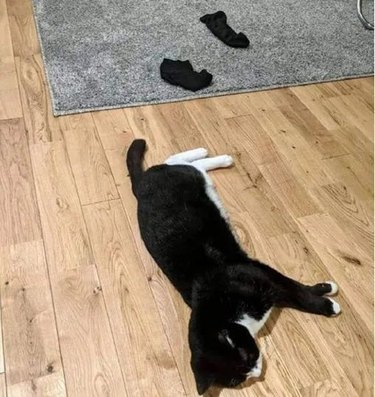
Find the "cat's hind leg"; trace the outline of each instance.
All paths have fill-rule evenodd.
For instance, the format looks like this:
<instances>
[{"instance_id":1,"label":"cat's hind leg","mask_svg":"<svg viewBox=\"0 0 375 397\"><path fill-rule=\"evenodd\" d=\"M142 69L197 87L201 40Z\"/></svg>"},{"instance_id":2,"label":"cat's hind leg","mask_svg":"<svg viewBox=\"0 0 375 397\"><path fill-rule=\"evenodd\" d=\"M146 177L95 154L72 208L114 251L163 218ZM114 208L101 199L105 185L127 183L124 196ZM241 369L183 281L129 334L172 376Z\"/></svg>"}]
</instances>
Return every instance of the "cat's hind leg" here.
<instances>
[{"instance_id":1,"label":"cat's hind leg","mask_svg":"<svg viewBox=\"0 0 375 397\"><path fill-rule=\"evenodd\" d=\"M192 162L192 165L197 168L201 170L207 171L212 170L218 168L225 168L230 167L233 163L233 159L231 156L227 155L221 155L219 156L218 156L207 158L200 159Z\"/></svg>"},{"instance_id":2,"label":"cat's hind leg","mask_svg":"<svg viewBox=\"0 0 375 397\"><path fill-rule=\"evenodd\" d=\"M289 291L286 295L284 295L283 301L280 306L283 307L290 307L302 311L315 314L319 314L324 315L330 317L338 315L341 311L340 305L334 300L328 297L322 296L319 294L314 293L313 287L301 286ZM332 292L329 291L324 293L326 294ZM323 290L319 291L322 295Z\"/></svg>"},{"instance_id":3,"label":"cat's hind leg","mask_svg":"<svg viewBox=\"0 0 375 397\"><path fill-rule=\"evenodd\" d=\"M208 155L208 153L207 149L203 148L196 148L198 149L194 149L187 151L175 154L167 158L167 159L164 164L176 164L180 162L186 162L190 163L198 160L203 159Z\"/></svg>"},{"instance_id":4,"label":"cat's hind leg","mask_svg":"<svg viewBox=\"0 0 375 397\"><path fill-rule=\"evenodd\" d=\"M337 294L338 290L338 287L336 283L332 281L327 281L325 282L316 284L312 286L308 287L311 293L318 296L329 295L333 295Z\"/></svg>"},{"instance_id":5,"label":"cat's hind leg","mask_svg":"<svg viewBox=\"0 0 375 397\"><path fill-rule=\"evenodd\" d=\"M335 316L339 314L341 310L340 305L332 299L325 296L334 294L339 290L335 282L327 282L316 284L312 286L306 285L285 276L274 269L260 262L253 261L256 266L273 285L274 291L273 295L275 300L274 304L279 307L290 307L301 311L328 316Z\"/></svg>"},{"instance_id":6,"label":"cat's hind leg","mask_svg":"<svg viewBox=\"0 0 375 397\"><path fill-rule=\"evenodd\" d=\"M299 301L295 308L304 311L315 314L319 314L324 315L329 317L336 316L341 312L341 308L339 304L334 300L330 298L322 297L311 294L307 295L303 298L303 302Z\"/></svg>"}]
</instances>

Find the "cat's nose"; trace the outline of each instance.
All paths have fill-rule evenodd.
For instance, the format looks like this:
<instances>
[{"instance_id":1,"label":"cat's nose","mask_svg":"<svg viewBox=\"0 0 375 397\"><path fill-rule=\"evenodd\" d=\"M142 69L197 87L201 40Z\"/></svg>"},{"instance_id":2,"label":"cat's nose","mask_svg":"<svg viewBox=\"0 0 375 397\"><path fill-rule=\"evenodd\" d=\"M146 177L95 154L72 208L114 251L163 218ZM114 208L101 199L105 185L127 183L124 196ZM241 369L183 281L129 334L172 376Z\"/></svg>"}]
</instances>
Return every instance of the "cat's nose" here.
<instances>
[{"instance_id":1,"label":"cat's nose","mask_svg":"<svg viewBox=\"0 0 375 397\"><path fill-rule=\"evenodd\" d=\"M256 364L252 369L252 370L247 373L247 378L257 378L261 376L262 370L262 358L261 354L260 354L256 362Z\"/></svg>"}]
</instances>

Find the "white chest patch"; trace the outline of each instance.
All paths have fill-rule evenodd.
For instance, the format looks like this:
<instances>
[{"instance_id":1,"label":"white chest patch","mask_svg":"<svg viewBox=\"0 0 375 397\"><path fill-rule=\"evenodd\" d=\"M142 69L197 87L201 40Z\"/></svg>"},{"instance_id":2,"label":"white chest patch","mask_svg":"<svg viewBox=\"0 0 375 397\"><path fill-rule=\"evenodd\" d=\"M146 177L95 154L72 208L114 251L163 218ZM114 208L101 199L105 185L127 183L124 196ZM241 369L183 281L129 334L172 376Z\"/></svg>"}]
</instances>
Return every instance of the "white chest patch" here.
<instances>
[{"instance_id":1,"label":"white chest patch","mask_svg":"<svg viewBox=\"0 0 375 397\"><path fill-rule=\"evenodd\" d=\"M219 197L211 179L205 172L201 172L205 178L206 183L205 186L205 190L208 197L219 210L222 217L226 220L228 220L228 215Z\"/></svg>"},{"instance_id":2,"label":"white chest patch","mask_svg":"<svg viewBox=\"0 0 375 397\"><path fill-rule=\"evenodd\" d=\"M248 329L249 332L254 338L262 327L263 327L270 315L272 309L271 307L264 315L260 320L256 320L255 318L251 317L247 314L244 314L240 319L236 321L236 323L241 325Z\"/></svg>"}]
</instances>

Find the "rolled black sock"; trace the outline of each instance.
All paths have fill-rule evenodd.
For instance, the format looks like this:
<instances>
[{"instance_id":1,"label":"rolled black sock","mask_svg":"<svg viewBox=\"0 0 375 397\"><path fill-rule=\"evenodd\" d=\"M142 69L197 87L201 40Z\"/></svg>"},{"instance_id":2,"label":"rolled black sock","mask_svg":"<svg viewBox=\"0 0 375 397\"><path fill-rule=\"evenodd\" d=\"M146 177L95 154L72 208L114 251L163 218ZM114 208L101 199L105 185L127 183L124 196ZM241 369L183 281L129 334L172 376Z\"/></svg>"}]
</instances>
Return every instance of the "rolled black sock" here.
<instances>
[{"instance_id":1,"label":"rolled black sock","mask_svg":"<svg viewBox=\"0 0 375 397\"><path fill-rule=\"evenodd\" d=\"M196 91L204 88L210 85L213 76L204 69L199 73L194 71L192 66L189 61L176 61L168 59L164 59L160 66L160 70L161 76L164 80L173 85L180 86L184 88L192 91Z\"/></svg>"},{"instance_id":2,"label":"rolled black sock","mask_svg":"<svg viewBox=\"0 0 375 397\"><path fill-rule=\"evenodd\" d=\"M200 21L206 24L206 25L211 32L222 41L229 46L237 48L245 48L249 46L249 41L247 37L242 33L236 33L227 23L227 16L223 11L219 11L213 14L207 14L200 18Z\"/></svg>"}]
</instances>

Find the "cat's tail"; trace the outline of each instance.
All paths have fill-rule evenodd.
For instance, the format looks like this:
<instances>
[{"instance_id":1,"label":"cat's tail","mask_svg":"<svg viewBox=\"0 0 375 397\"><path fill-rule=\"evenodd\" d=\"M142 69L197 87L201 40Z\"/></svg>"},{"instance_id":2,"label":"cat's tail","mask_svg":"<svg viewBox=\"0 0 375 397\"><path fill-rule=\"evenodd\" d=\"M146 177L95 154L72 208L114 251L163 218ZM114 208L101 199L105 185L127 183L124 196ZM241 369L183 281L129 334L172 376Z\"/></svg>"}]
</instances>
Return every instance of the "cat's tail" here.
<instances>
[{"instance_id":1,"label":"cat's tail","mask_svg":"<svg viewBox=\"0 0 375 397\"><path fill-rule=\"evenodd\" d=\"M144 155L146 148L146 141L142 139L135 139L131 144L128 150L127 155L126 161L131 180L133 193L137 198L137 188L142 176L144 171L142 165Z\"/></svg>"}]
</instances>

